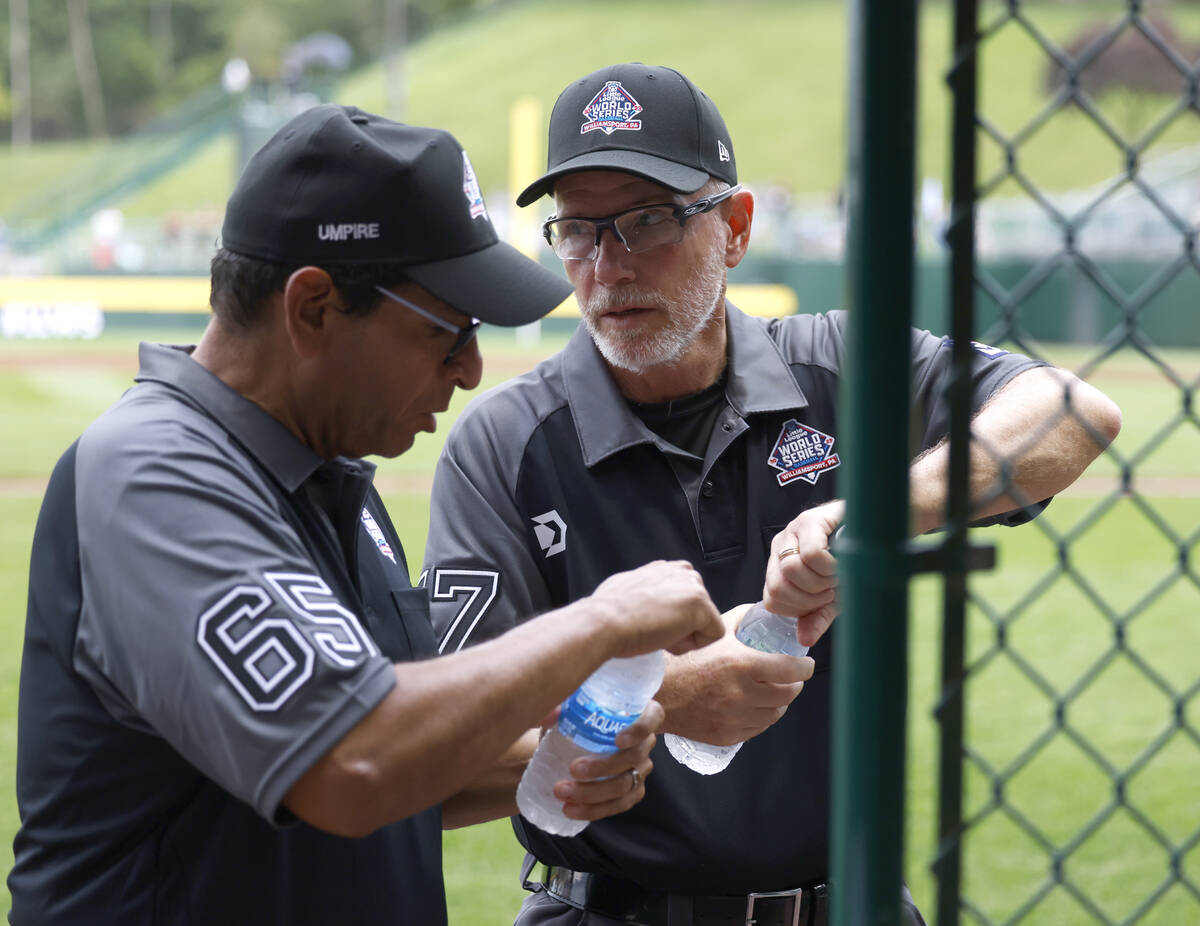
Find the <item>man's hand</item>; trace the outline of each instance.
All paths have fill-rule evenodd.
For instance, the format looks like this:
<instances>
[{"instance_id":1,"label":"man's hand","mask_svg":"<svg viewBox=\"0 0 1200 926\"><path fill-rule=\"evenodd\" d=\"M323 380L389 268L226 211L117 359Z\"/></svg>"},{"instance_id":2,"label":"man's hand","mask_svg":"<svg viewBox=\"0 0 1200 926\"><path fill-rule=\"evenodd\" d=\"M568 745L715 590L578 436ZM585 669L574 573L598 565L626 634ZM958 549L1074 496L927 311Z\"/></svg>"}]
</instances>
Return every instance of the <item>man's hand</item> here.
<instances>
[{"instance_id":1,"label":"man's hand","mask_svg":"<svg viewBox=\"0 0 1200 926\"><path fill-rule=\"evenodd\" d=\"M844 514L844 501L836 500L803 512L773 539L766 574L763 603L767 610L780 615L797 617L797 634L799 642L810 647L816 644L838 614L836 595L836 562L829 548L829 537L842 521Z\"/></svg>"},{"instance_id":2,"label":"man's hand","mask_svg":"<svg viewBox=\"0 0 1200 926\"><path fill-rule=\"evenodd\" d=\"M738 622L751 605L747 604L734 608L722 615L727 627L727 634L717 643L682 657L668 660L664 684L658 696L668 711L667 729L674 733L701 742L717 745L732 745L757 735L779 719L813 673L815 664L811 658L763 653L741 643L734 635Z\"/></svg>"},{"instance_id":3,"label":"man's hand","mask_svg":"<svg viewBox=\"0 0 1200 926\"><path fill-rule=\"evenodd\" d=\"M569 819L596 820L625 811L640 801L645 794L644 782L654 767L649 755L656 741L655 732L662 727L665 714L660 702L652 700L635 723L620 732L615 739L619 751L610 754L579 757L572 762L570 768L572 779L560 781L554 786L554 795L564 802L563 812Z\"/></svg>"},{"instance_id":4,"label":"man's hand","mask_svg":"<svg viewBox=\"0 0 1200 926\"><path fill-rule=\"evenodd\" d=\"M613 575L600 584L591 597L594 603L606 608L618 637L623 643L617 655L634 656L664 648L673 653L683 653L709 644L721 638L725 630L717 610L705 589L699 573L686 561L656 561L633 570Z\"/></svg>"}]
</instances>

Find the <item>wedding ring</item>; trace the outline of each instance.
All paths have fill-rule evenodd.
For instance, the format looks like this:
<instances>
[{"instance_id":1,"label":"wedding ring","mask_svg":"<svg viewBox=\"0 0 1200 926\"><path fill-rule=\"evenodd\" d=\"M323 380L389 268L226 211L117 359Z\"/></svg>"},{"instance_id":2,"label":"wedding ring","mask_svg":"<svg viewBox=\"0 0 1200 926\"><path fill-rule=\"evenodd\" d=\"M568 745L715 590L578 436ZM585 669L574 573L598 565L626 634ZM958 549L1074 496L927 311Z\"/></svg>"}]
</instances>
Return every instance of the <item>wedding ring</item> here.
<instances>
[{"instance_id":1,"label":"wedding ring","mask_svg":"<svg viewBox=\"0 0 1200 926\"><path fill-rule=\"evenodd\" d=\"M781 561L787 557L798 553L798 549L795 547L786 547L777 552L777 559Z\"/></svg>"},{"instance_id":2,"label":"wedding ring","mask_svg":"<svg viewBox=\"0 0 1200 926\"><path fill-rule=\"evenodd\" d=\"M631 768L630 772L632 784L631 793L637 790L640 784L641 777L639 771L635 768Z\"/></svg>"}]
</instances>

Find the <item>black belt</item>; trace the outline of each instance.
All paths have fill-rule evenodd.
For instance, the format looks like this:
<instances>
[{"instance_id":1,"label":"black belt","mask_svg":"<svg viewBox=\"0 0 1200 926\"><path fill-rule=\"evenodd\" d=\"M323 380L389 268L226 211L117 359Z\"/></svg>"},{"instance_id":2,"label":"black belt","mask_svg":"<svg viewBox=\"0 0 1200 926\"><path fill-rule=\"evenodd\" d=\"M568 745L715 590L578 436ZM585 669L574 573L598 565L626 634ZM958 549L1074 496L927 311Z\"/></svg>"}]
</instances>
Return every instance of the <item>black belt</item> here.
<instances>
[{"instance_id":1,"label":"black belt","mask_svg":"<svg viewBox=\"0 0 1200 926\"><path fill-rule=\"evenodd\" d=\"M827 926L826 885L820 884L786 891L753 893L746 895L682 895L647 890L630 881L596 873L579 872L553 866L546 866L546 876L542 886L552 896L569 905L637 926ZM526 882L527 889L538 887Z\"/></svg>"}]
</instances>

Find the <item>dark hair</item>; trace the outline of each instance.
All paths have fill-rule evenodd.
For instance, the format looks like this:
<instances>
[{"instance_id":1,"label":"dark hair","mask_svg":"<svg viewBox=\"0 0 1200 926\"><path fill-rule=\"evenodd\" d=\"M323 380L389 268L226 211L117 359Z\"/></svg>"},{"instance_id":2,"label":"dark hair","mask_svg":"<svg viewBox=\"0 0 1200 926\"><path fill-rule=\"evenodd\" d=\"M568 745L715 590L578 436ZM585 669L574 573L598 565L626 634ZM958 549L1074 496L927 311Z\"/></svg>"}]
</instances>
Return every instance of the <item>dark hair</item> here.
<instances>
[{"instance_id":1,"label":"dark hair","mask_svg":"<svg viewBox=\"0 0 1200 926\"><path fill-rule=\"evenodd\" d=\"M288 279L303 264L287 264L257 259L219 248L212 259L210 305L215 315L223 321L247 328L254 326L261 318L263 305L274 293L282 291ZM381 298L375 287L391 288L408 281L402 265L390 263L324 264L320 268L328 273L334 286L345 302L347 313L368 314L378 306Z\"/></svg>"}]
</instances>

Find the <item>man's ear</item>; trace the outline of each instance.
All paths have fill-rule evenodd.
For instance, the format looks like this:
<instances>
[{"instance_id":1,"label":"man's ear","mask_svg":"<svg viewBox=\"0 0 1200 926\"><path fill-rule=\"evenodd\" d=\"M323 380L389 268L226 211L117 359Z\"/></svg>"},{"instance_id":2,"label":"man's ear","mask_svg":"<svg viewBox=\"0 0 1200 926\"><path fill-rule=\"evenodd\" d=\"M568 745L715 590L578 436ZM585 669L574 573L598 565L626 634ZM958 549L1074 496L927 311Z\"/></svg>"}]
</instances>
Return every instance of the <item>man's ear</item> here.
<instances>
[{"instance_id":1,"label":"man's ear","mask_svg":"<svg viewBox=\"0 0 1200 926\"><path fill-rule=\"evenodd\" d=\"M737 266L743 258L749 245L754 208L753 195L747 190L742 190L730 198L726 220L730 230L730 235L726 245L725 264L730 268Z\"/></svg>"},{"instance_id":2,"label":"man's ear","mask_svg":"<svg viewBox=\"0 0 1200 926\"><path fill-rule=\"evenodd\" d=\"M327 344L335 318L343 309L341 299L329 275L325 270L312 266L305 266L292 273L285 285L283 296L284 323L293 348L297 355L306 359L319 355Z\"/></svg>"}]
</instances>

